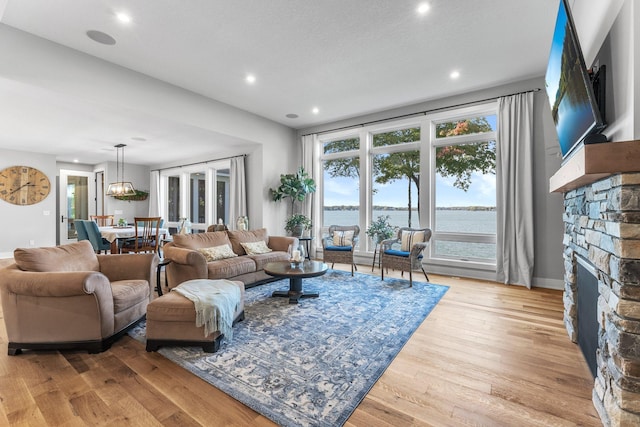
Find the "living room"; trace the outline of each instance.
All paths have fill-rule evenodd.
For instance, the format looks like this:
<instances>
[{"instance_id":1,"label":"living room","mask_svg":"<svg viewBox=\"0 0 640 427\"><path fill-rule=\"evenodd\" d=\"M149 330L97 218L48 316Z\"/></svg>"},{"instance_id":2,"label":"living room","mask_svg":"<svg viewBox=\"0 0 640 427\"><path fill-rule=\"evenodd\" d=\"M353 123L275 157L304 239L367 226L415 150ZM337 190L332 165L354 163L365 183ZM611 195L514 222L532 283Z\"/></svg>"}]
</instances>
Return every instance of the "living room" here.
<instances>
[{"instance_id":1,"label":"living room","mask_svg":"<svg viewBox=\"0 0 640 427\"><path fill-rule=\"evenodd\" d=\"M462 90L455 89L443 96L417 95L412 103L390 102L383 108L360 109L329 120L295 110L278 111L280 119L276 121L235 106L226 92L220 99L213 93L203 94L145 76L145 72L109 62L109 51L103 51L101 58L84 53L81 47L71 47L38 36L38 32L19 29L0 19L0 49L3 59L0 71L2 93L12 102L2 120L6 134L0 133L0 168L25 164L43 171L52 183L52 193L40 203L29 206L16 206L5 203L0 207L0 218L9 225L0 244L2 258L12 257L14 248L52 246L60 243L62 193L57 184L62 171L101 172L108 183L117 180L116 150L111 147L118 143L126 143L125 176L141 189L150 189L150 171L175 168L199 162L245 156L247 176L247 213L253 229L263 227L275 234L284 232L284 222L288 215L287 205L270 201L268 189L277 185L280 174L296 171L302 156L300 141L302 135L317 134L496 98L520 92L534 91L533 146L534 266L533 287L563 290L565 273L562 252L564 228L562 194L549 193L549 180L561 166L555 131L545 91L543 76L546 57L537 71L512 81L496 74L493 84ZM596 59L608 65L608 127L606 133L610 141L638 140L636 102L638 84L635 64L639 58L634 48L638 35L632 32L640 13L630 0L621 0L604 13L596 1L576 0L574 17L579 28L587 28L582 44L588 64ZM148 213L149 202L127 202L105 197L103 210L131 219ZM444 264L428 266L428 273L490 280L485 270L454 268ZM73 115L85 115L84 119L101 123L90 136L78 129L76 136L60 130L74 126ZM558 1L548 1L540 6L553 25ZM258 79L255 85L242 88L248 103L252 102L250 93L262 84ZM0 11L10 12L15 5L10 1L0 2ZM154 146L154 138L173 140L173 145ZM370 265L372 253L368 252L359 259L360 265ZM46 141L50 148L46 151L36 150L35 142ZM107 131L115 127L123 131L115 140ZM299 113L300 119L285 119L285 113ZM86 159L74 164L73 159L85 154ZM297 97L298 93L282 98L282 102ZM69 147L64 138L74 141ZM192 150L186 140L194 141ZM84 43L96 43L85 37ZM144 123L144 132L136 124Z\"/></svg>"}]
</instances>

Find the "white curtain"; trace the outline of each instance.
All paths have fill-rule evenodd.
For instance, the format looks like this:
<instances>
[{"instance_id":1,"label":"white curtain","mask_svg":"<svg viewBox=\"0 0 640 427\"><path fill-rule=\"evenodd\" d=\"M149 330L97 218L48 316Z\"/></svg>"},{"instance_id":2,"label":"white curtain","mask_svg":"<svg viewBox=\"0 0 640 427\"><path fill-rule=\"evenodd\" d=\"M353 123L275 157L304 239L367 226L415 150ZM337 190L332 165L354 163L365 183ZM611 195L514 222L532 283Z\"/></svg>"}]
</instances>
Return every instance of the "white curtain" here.
<instances>
[{"instance_id":1,"label":"white curtain","mask_svg":"<svg viewBox=\"0 0 640 427\"><path fill-rule=\"evenodd\" d=\"M149 204L149 216L152 217L161 216L160 195L160 171L151 171L150 178Z\"/></svg>"},{"instance_id":2,"label":"white curtain","mask_svg":"<svg viewBox=\"0 0 640 427\"><path fill-rule=\"evenodd\" d=\"M533 143L532 139L533 101L533 93L529 92L500 98L498 102L498 120L496 160L497 212L497 281L507 284L520 284L531 288L531 284L534 264L533 191Z\"/></svg>"},{"instance_id":3,"label":"white curtain","mask_svg":"<svg viewBox=\"0 0 640 427\"><path fill-rule=\"evenodd\" d=\"M245 168L245 156L238 156L230 159L230 197L229 218L228 220L230 229L235 229L238 217L243 216L247 216L246 189Z\"/></svg>"},{"instance_id":4,"label":"white curtain","mask_svg":"<svg viewBox=\"0 0 640 427\"><path fill-rule=\"evenodd\" d=\"M316 150L316 134L311 135L304 135L301 137L302 155L302 161L301 163L306 172L314 179L317 185L319 181L318 173L316 163L316 157L314 154ZM308 196L302 206L302 213L312 220L313 227L311 236L318 236L321 229L315 210L315 193ZM316 247L315 240L312 240L309 246L310 257L314 258L316 253L315 248Z\"/></svg>"}]
</instances>

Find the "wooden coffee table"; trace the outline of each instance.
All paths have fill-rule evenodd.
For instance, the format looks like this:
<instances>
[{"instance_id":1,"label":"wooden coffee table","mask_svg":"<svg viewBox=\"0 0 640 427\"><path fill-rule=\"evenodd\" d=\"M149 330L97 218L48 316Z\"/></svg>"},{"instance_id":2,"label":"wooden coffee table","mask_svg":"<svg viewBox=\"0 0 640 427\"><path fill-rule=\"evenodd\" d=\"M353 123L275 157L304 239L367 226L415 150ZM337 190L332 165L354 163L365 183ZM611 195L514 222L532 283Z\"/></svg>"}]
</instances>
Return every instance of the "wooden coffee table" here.
<instances>
[{"instance_id":1,"label":"wooden coffee table","mask_svg":"<svg viewBox=\"0 0 640 427\"><path fill-rule=\"evenodd\" d=\"M318 293L302 291L302 279L307 278L320 276L325 274L328 268L327 264L321 262L305 260L305 261L295 265L287 261L283 261L268 263L264 268L265 273L275 277L289 278L289 291L277 291L273 292L272 297L289 297L289 304L297 304L300 298L310 298L319 297Z\"/></svg>"}]
</instances>

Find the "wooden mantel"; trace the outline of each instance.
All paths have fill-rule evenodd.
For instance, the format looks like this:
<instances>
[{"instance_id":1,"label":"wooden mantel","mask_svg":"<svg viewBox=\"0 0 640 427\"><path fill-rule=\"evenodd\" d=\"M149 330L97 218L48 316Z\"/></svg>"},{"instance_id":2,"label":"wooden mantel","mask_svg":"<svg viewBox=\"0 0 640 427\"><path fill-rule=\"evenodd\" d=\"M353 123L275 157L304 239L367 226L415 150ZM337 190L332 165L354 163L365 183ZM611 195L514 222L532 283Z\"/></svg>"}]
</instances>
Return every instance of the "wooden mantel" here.
<instances>
[{"instance_id":1,"label":"wooden mantel","mask_svg":"<svg viewBox=\"0 0 640 427\"><path fill-rule=\"evenodd\" d=\"M632 140L634 141L614 142L584 145L550 178L550 192L567 192L579 187L592 183L602 178L619 173L640 172L640 140Z\"/></svg>"}]
</instances>

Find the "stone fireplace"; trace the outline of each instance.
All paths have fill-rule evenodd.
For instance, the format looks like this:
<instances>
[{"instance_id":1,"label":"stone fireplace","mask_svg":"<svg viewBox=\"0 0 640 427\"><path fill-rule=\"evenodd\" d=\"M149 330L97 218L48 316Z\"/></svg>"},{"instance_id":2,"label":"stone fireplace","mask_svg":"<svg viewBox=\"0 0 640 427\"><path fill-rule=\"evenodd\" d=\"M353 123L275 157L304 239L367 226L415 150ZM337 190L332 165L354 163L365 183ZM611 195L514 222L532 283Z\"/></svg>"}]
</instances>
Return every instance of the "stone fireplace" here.
<instances>
[{"instance_id":1,"label":"stone fireplace","mask_svg":"<svg viewBox=\"0 0 640 427\"><path fill-rule=\"evenodd\" d=\"M579 179L574 189L564 187L564 221L565 228L564 241L565 286L564 293L564 322L571 341L578 342L579 318L578 313L579 289L578 278L579 260L593 276L592 286L597 285L597 291L592 298L597 299L595 311L597 334L597 348L595 352L595 375L593 393L593 402L605 426L640 426L640 173L616 173L589 180Z\"/></svg>"}]
</instances>

